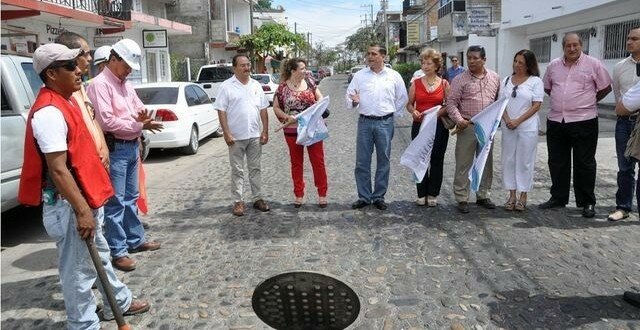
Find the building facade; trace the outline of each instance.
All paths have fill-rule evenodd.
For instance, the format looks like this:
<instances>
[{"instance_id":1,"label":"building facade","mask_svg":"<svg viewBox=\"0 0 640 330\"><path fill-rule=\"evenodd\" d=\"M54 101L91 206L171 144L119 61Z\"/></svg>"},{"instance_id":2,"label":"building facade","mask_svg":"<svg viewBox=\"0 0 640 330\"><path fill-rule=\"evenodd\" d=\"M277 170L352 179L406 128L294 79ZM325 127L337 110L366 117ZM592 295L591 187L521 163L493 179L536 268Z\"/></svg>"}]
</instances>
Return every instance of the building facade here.
<instances>
[{"instance_id":1,"label":"building facade","mask_svg":"<svg viewBox=\"0 0 640 330\"><path fill-rule=\"evenodd\" d=\"M615 63L628 56L625 50L626 37L630 29L640 27L640 7L637 0L612 0L570 1L539 0L534 2L522 2L504 1L502 5L504 15L502 20L498 43L500 63L498 69L500 76L511 74L511 65L514 53L524 48L532 50L536 54L542 75L550 61L563 55L561 40L566 32L577 32L583 41L583 52L602 60L611 74ZM614 103L613 92L602 101L606 103Z\"/></svg>"},{"instance_id":2,"label":"building facade","mask_svg":"<svg viewBox=\"0 0 640 330\"><path fill-rule=\"evenodd\" d=\"M65 30L77 33L85 37L92 49L105 45L111 45L123 38L128 38L137 42L143 50L141 70L133 72L129 78L135 84L162 81L171 81L171 72L168 37L175 35L190 35L191 26L166 19L166 6L171 1L117 0L113 1L95 0L82 1L78 0L2 0L2 48L5 52L29 55L41 44L53 42L57 36Z\"/></svg>"}]
</instances>

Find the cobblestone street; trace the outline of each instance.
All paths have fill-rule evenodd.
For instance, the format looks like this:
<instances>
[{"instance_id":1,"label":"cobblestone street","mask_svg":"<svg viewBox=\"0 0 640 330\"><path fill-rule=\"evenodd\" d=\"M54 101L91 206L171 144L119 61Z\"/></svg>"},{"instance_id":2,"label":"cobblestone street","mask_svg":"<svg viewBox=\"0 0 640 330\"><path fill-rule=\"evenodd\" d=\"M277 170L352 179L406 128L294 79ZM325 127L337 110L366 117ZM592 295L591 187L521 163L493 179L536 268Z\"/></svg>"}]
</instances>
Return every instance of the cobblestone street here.
<instances>
[{"instance_id":1,"label":"cobblestone street","mask_svg":"<svg viewBox=\"0 0 640 330\"><path fill-rule=\"evenodd\" d=\"M617 170L612 120L601 118L598 147L597 214L594 219L582 218L573 198L567 208L541 212L535 205L548 199L550 185L544 136L540 136L534 192L530 193L528 211L521 213L482 209L471 203L470 214L458 214L452 191L455 137L450 138L445 164L445 178L436 209L414 205L416 194L410 171L398 162L410 139L410 116L397 119L393 142L391 179L386 199L390 209L381 212L372 206L356 211L349 207L357 199L354 175L357 112L343 109L346 75L336 75L321 82L322 93L331 96L331 115L327 120L331 138L324 142L329 179L329 208L317 207L317 196L308 159L305 164L306 193L304 206L294 209L288 152L282 133L273 133L277 123L270 109L270 141L263 149L262 168L263 190L272 210L264 214L250 208L244 217L233 217L227 147L221 138L203 140L199 153L193 156L183 156L173 151L153 151L145 164L151 213L143 218L150 224L147 234L163 243L161 250L133 255L139 266L130 273L117 272L137 297L153 302L151 312L126 319L137 329L271 329L254 314L251 305L252 290L265 279L287 271L306 270L330 275L348 284L360 297L361 313L349 329L367 330L426 329L640 329L640 310L621 300L624 290L640 290L640 223L636 213L618 224L605 221L607 216L615 207L616 175ZM64 326L65 314L55 263L55 245L44 237L36 245L20 244L2 251L2 329L59 329ZM495 168L492 201L501 206L508 194L502 189L498 133L494 155ZM103 322L103 329L115 329L115 322ZM27 245L31 246L29 255L22 252ZM3 222L22 220L3 217Z\"/></svg>"}]
</instances>

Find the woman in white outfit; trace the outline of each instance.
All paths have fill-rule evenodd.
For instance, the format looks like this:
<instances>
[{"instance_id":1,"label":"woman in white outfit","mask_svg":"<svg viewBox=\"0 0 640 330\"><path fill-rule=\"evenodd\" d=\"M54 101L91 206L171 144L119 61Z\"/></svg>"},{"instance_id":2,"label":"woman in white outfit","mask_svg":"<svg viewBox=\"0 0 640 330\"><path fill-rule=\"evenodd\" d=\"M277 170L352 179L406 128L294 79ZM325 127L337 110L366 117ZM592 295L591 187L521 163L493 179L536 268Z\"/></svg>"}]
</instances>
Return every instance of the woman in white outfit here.
<instances>
[{"instance_id":1,"label":"woman in white outfit","mask_svg":"<svg viewBox=\"0 0 640 330\"><path fill-rule=\"evenodd\" d=\"M509 191L509 197L504 206L506 210L525 211L527 202L527 194L533 186L534 169L538 139L539 120L537 114L543 100L544 92L543 83L539 76L539 71L536 57L532 51L524 49L515 54L513 64L513 74L504 80L502 86L502 94L510 99L503 116L502 135L502 152L503 180L504 188ZM515 194L520 191L519 199Z\"/></svg>"}]
</instances>

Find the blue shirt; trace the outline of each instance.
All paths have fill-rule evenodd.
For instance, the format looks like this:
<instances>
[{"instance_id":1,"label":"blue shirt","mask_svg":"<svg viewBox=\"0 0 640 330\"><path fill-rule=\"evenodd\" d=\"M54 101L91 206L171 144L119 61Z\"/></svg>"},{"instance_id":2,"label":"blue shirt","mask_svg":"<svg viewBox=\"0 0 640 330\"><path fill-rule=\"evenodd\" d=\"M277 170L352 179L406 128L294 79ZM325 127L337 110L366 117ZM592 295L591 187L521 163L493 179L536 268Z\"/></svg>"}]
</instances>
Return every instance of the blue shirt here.
<instances>
[{"instance_id":1,"label":"blue shirt","mask_svg":"<svg viewBox=\"0 0 640 330\"><path fill-rule=\"evenodd\" d=\"M459 65L457 69L455 69L452 65L447 71L447 77L449 82L453 81L454 78L458 75L465 71L465 69Z\"/></svg>"}]
</instances>

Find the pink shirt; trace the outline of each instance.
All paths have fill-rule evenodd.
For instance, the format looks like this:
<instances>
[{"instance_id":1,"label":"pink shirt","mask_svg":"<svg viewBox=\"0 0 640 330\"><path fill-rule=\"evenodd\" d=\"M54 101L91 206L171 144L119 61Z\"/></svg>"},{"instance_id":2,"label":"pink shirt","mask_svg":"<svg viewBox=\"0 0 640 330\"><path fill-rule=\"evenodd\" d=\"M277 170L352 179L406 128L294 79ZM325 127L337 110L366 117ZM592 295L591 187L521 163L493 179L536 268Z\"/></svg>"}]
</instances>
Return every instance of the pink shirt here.
<instances>
[{"instance_id":1,"label":"pink shirt","mask_svg":"<svg viewBox=\"0 0 640 330\"><path fill-rule=\"evenodd\" d=\"M451 88L447 100L447 111L449 116L454 122L459 123L464 119L468 120L496 101L500 87L500 79L496 72L485 69L484 77L480 79L472 75L470 70L466 70L455 77L451 83Z\"/></svg>"},{"instance_id":2,"label":"pink shirt","mask_svg":"<svg viewBox=\"0 0 640 330\"><path fill-rule=\"evenodd\" d=\"M104 132L112 133L116 138L126 140L132 140L141 136L143 124L136 121L135 117L138 112L145 109L144 105L137 95L133 87L126 80L122 81L117 77L106 67L103 71L93 79L87 89L87 93L95 109L96 118L101 127Z\"/></svg>"},{"instance_id":3,"label":"pink shirt","mask_svg":"<svg viewBox=\"0 0 640 330\"><path fill-rule=\"evenodd\" d=\"M567 65L563 57L557 58L550 62L544 75L543 81L545 90L551 90L550 94L551 100L551 109L548 115L549 120L557 122L575 122L588 120L598 117L596 93L608 87L611 83L611 79L604 65L598 60L590 56L583 53L573 65Z\"/></svg>"}]
</instances>

